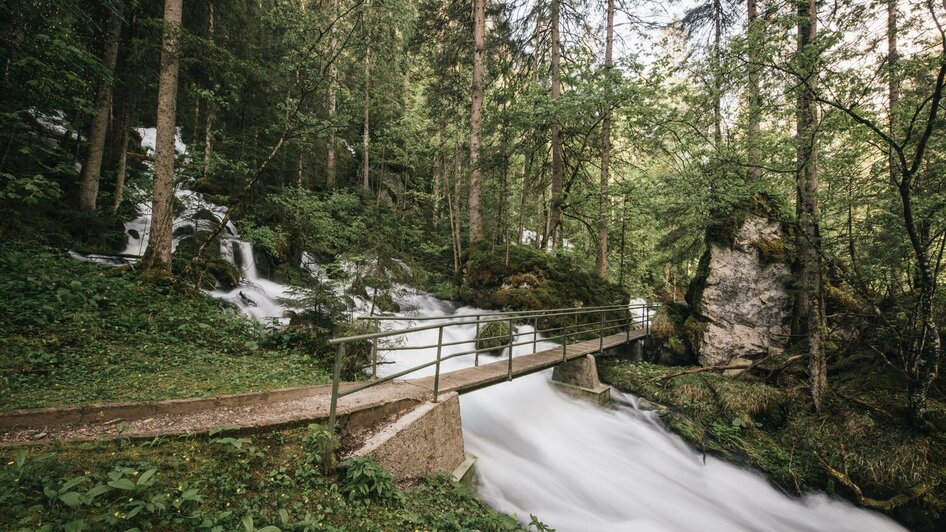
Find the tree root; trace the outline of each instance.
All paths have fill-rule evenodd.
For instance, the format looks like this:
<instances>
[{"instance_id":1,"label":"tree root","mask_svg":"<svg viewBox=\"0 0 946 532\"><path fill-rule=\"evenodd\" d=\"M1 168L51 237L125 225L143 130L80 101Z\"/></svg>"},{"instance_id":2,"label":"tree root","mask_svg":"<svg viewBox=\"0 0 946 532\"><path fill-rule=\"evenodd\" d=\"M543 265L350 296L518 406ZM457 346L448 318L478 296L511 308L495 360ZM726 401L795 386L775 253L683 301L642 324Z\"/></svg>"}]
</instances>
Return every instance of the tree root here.
<instances>
[{"instance_id":1,"label":"tree root","mask_svg":"<svg viewBox=\"0 0 946 532\"><path fill-rule=\"evenodd\" d=\"M888 499L880 500L865 496L861 488L848 476L846 461L845 449L842 442L840 450L843 471L839 471L830 465L825 457L817 452L813 453L831 477L839 481L853 492L858 502L864 507L886 511L890 511L916 498L920 497L935 487L939 482L934 482L930 484L921 484L912 488L906 492L898 494Z\"/></svg>"}]
</instances>

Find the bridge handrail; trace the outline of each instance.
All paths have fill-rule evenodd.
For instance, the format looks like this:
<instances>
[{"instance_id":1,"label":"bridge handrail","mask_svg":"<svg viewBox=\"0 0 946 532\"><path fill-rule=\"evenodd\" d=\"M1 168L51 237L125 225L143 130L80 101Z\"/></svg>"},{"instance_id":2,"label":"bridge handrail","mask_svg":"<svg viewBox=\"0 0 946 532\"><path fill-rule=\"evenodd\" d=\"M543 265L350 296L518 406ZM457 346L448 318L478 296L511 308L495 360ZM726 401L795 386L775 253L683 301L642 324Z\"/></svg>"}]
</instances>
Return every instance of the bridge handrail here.
<instances>
[{"instance_id":1,"label":"bridge handrail","mask_svg":"<svg viewBox=\"0 0 946 532\"><path fill-rule=\"evenodd\" d=\"M437 320L441 322L413 327L329 339L328 344L337 346L334 365L329 421L329 430L333 435L335 430L338 398L384 383L435 365L433 392L433 401L437 402L442 362L461 356L474 355L474 366L478 366L480 353L507 350L508 379L513 380L512 354L515 347L533 344L533 353L537 352L538 335L543 333L543 341L562 340L562 362L567 359L568 338L573 338L577 335L596 332L599 340L599 351L603 351L605 330L625 330L629 341L634 326L641 325L645 336L649 333L651 314L659 305L642 303L588 307L579 307L530 311L480 313L458 316L402 317L379 316L362 318L380 320L428 321ZM378 349L378 340L431 329L439 329L437 343L419 346L387 346L384 351L437 349L436 359L377 379ZM371 341L372 379L340 390L341 367L347 343ZM465 344L471 340L443 342L443 328L476 324L476 335L473 341L474 349L442 356L443 347ZM479 337L481 326L496 322L508 322L509 333L483 338ZM539 320L552 317L574 317L574 324L539 329ZM479 341L508 339L508 343L493 347L477 347ZM579 323L579 316L600 313L600 319L596 322ZM533 324L533 331L516 331L515 322L524 322ZM532 334L532 340L519 342L520 336ZM627 313L616 318L607 315L616 312ZM544 334L559 331L563 334L548 336ZM641 311L637 317L634 311Z\"/></svg>"},{"instance_id":2,"label":"bridge handrail","mask_svg":"<svg viewBox=\"0 0 946 532\"><path fill-rule=\"evenodd\" d=\"M399 336L410 333L434 329L444 325L448 326L471 325L478 323L484 325L491 322L504 321L511 319L520 320L532 318L541 318L587 314L614 311L646 310L656 308L654 305L640 304L633 305L619 305L595 307L577 307L573 309L551 309L544 311L526 311L530 314L524 314L520 312L498 313L487 313L471 315L453 316L440 316L419 318L401 317L399 321L459 320L465 320L476 317L477 319L469 321L454 321L444 324L438 323L388 331L382 331L352 336L333 338L327 341L328 345L336 345L393 336ZM359 317L358 319L390 320L394 317L380 316L374 317ZM478 318L489 315L494 318L483 320Z\"/></svg>"},{"instance_id":3,"label":"bridge handrail","mask_svg":"<svg viewBox=\"0 0 946 532\"><path fill-rule=\"evenodd\" d=\"M647 303L630 303L624 304L586 307L573 307L550 309L518 311L491 311L480 313L456 315L452 316L401 316L385 315L363 316L355 318L361 320L388 321L422 321L442 319L452 319L471 318L489 316L503 316L526 317L524 315L540 314L547 312L565 312L582 310L589 311L593 311L607 309L613 309L618 310L628 308L644 307L648 305ZM657 305L651 304L651 308Z\"/></svg>"}]
</instances>

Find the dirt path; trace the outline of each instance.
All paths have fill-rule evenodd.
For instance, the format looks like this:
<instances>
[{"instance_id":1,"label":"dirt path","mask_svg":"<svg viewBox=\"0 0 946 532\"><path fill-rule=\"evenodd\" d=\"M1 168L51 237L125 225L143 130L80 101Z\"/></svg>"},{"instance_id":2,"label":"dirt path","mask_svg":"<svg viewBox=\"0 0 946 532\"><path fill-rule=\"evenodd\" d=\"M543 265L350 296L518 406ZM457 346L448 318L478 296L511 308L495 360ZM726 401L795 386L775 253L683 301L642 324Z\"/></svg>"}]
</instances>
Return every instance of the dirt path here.
<instances>
[{"instance_id":1,"label":"dirt path","mask_svg":"<svg viewBox=\"0 0 946 532\"><path fill-rule=\"evenodd\" d=\"M0 414L0 447L42 444L60 441L84 441L122 438L149 439L159 436L194 434L225 427L249 432L321 421L329 417L331 385L318 386L229 395L218 397L14 411ZM629 338L623 333L607 337L568 345L564 355L561 347L512 358L511 368L507 358L441 375L439 393L465 393L555 366L564 359L571 360L625 343L643 336L643 332L632 332ZM340 398L337 409L341 427L353 428L369 425L381 419L401 412L433 397L433 376L412 380L383 383ZM341 390L358 383L344 383Z\"/></svg>"}]
</instances>

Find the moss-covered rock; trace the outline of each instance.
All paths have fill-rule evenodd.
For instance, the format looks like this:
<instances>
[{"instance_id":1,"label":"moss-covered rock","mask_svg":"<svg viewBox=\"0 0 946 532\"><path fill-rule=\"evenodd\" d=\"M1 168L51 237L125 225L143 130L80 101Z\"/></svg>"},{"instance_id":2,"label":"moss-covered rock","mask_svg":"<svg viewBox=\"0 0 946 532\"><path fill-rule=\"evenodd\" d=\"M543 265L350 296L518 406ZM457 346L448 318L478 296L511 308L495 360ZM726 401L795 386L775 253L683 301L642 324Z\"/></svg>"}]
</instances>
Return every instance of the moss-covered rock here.
<instances>
[{"instance_id":1,"label":"moss-covered rock","mask_svg":"<svg viewBox=\"0 0 946 532\"><path fill-rule=\"evenodd\" d=\"M509 346L510 326L506 321L491 321L481 327L475 343L477 350L483 350L498 351L503 348Z\"/></svg>"},{"instance_id":2,"label":"moss-covered rock","mask_svg":"<svg viewBox=\"0 0 946 532\"><path fill-rule=\"evenodd\" d=\"M216 288L231 289L239 285L242 274L239 269L226 259L222 255L218 237L205 250L193 269L189 272L187 281L195 284L204 289L212 289ZM200 246L205 240L209 233L199 232L194 235L183 239L179 241L172 257L172 271L176 274L182 274Z\"/></svg>"},{"instance_id":3,"label":"moss-covered rock","mask_svg":"<svg viewBox=\"0 0 946 532\"><path fill-rule=\"evenodd\" d=\"M753 244L759 253L760 260L765 264L777 263L786 261L786 247L784 239L780 238L761 238Z\"/></svg>"}]
</instances>

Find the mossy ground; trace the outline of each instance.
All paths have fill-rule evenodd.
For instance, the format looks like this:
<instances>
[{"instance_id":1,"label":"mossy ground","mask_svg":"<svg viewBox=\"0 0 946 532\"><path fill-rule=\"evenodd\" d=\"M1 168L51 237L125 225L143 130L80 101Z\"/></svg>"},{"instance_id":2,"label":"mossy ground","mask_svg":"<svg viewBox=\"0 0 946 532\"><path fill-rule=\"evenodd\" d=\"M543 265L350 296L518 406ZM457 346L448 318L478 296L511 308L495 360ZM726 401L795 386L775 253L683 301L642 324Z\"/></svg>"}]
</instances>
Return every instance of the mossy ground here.
<instances>
[{"instance_id":1,"label":"mossy ground","mask_svg":"<svg viewBox=\"0 0 946 532\"><path fill-rule=\"evenodd\" d=\"M201 435L136 443L125 441L55 445L0 451L3 461L0 472L0 529L68 529L81 523L88 530L117 529L204 530L325 530L329 531L426 530L516 530L519 525L514 518L497 513L447 476L432 477L380 497L345 494L346 483L360 481L347 478L345 472L323 476L318 458L319 448L312 428L299 428L243 437Z\"/></svg>"},{"instance_id":2,"label":"mossy ground","mask_svg":"<svg viewBox=\"0 0 946 532\"><path fill-rule=\"evenodd\" d=\"M890 368L867 355L849 358L831 367L832 394L824 414L817 414L811 409L800 366L783 373L777 385L750 373L731 378L707 372L680 376L667 381L662 378L683 369L617 359L602 359L598 365L601 379L620 389L665 405L672 410L664 419L669 428L700 449L766 472L778 486L795 495L819 489L857 501L852 489L833 480L817 456L823 457L834 469L845 470L866 497L882 500L919 490L923 493L887 513L914 530L942 530L946 505L946 436L945 432L921 433L911 428L900 405L905 404L902 384L890 376ZM946 404L940 399L930 400L930 419L944 419Z\"/></svg>"},{"instance_id":3,"label":"mossy ground","mask_svg":"<svg viewBox=\"0 0 946 532\"><path fill-rule=\"evenodd\" d=\"M78 262L64 253L36 245L0 242L0 292L5 296L0 311L0 410L123 401L170 399L324 383L330 378L319 347L300 344L283 332L272 333L233 310L221 310L218 301L200 293L143 281L135 272Z\"/></svg>"}]
</instances>

